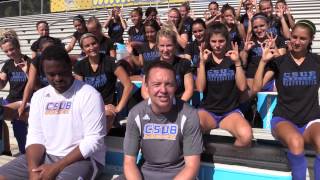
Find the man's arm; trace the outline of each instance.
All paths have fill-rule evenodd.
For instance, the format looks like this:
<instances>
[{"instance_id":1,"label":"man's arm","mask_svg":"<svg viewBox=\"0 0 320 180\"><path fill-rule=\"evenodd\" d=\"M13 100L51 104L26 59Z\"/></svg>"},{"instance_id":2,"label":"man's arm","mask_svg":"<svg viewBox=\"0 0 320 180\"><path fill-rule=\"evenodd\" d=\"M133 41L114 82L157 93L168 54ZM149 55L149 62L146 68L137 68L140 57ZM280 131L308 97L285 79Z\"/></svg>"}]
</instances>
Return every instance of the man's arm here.
<instances>
[{"instance_id":1,"label":"man's arm","mask_svg":"<svg viewBox=\"0 0 320 180\"><path fill-rule=\"evenodd\" d=\"M174 179L175 180L194 180L197 175L200 165L200 155L192 155L190 156L184 156L185 165L183 169L180 171Z\"/></svg>"},{"instance_id":2,"label":"man's arm","mask_svg":"<svg viewBox=\"0 0 320 180\"><path fill-rule=\"evenodd\" d=\"M29 174L31 174L33 169L37 168L38 167L42 164L44 155L45 153L45 147L41 144L33 144L29 146L28 146L26 150L26 157L28 165L28 170Z\"/></svg>"},{"instance_id":3,"label":"man's arm","mask_svg":"<svg viewBox=\"0 0 320 180\"><path fill-rule=\"evenodd\" d=\"M127 180L142 180L142 178L139 170L136 164L136 158L135 156L125 155L124 158L124 167L123 165L124 170L124 174Z\"/></svg>"},{"instance_id":4,"label":"man's arm","mask_svg":"<svg viewBox=\"0 0 320 180\"><path fill-rule=\"evenodd\" d=\"M194 109L190 107L186 110L182 116L182 120L185 119L184 127L180 127L183 129L183 149L185 164L184 168L180 171L174 179L177 180L194 180L197 175L198 171L200 167L200 154L202 153L203 149L202 134L200 128L200 123L198 115L197 110Z\"/></svg>"},{"instance_id":5,"label":"man's arm","mask_svg":"<svg viewBox=\"0 0 320 180\"><path fill-rule=\"evenodd\" d=\"M140 148L140 141L141 137L140 132L141 128L138 127L137 124L138 122L140 125L140 118L138 114L135 110L136 109L132 109L129 114L127 123L126 127L126 131L123 145L125 157L124 155L124 174L127 180L135 180L142 179L140 172L136 164L136 157Z\"/></svg>"},{"instance_id":6,"label":"man's arm","mask_svg":"<svg viewBox=\"0 0 320 180\"><path fill-rule=\"evenodd\" d=\"M41 112L39 107L41 107L40 99L42 98L40 94L36 92L31 100L31 102L28 122L28 126L29 124L28 130L26 146L26 157L28 166L28 170L30 178L32 179L31 177L37 176L40 174L37 172L33 170L37 168L43 163L43 159L45 154L45 148L44 144L45 140L42 129L41 124Z\"/></svg>"}]
</instances>

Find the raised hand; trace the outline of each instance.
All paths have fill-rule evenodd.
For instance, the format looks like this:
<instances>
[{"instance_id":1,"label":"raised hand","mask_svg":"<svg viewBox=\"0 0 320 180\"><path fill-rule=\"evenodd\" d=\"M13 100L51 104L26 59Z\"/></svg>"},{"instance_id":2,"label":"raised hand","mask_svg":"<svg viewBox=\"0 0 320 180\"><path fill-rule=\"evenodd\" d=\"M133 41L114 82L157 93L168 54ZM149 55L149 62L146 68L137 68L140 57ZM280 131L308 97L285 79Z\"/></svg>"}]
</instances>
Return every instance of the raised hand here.
<instances>
[{"instance_id":1,"label":"raised hand","mask_svg":"<svg viewBox=\"0 0 320 180\"><path fill-rule=\"evenodd\" d=\"M276 57L280 56L280 54L276 45L276 41L278 36L276 34L274 37L273 33L267 33L268 40L267 38L266 43L269 44L270 49L274 49L275 50L274 52Z\"/></svg>"},{"instance_id":2,"label":"raised hand","mask_svg":"<svg viewBox=\"0 0 320 180\"><path fill-rule=\"evenodd\" d=\"M250 33L248 34L247 35L244 46L244 51L248 52L255 44L251 39L252 38L252 34Z\"/></svg>"},{"instance_id":3,"label":"raised hand","mask_svg":"<svg viewBox=\"0 0 320 180\"><path fill-rule=\"evenodd\" d=\"M4 81L7 80L7 76L6 73L2 72L0 72L0 80Z\"/></svg>"},{"instance_id":4,"label":"raised hand","mask_svg":"<svg viewBox=\"0 0 320 180\"><path fill-rule=\"evenodd\" d=\"M262 52L262 56L261 61L265 62L266 63L268 62L275 57L275 49L271 49L270 47L270 43L263 43L261 44Z\"/></svg>"},{"instance_id":5,"label":"raised hand","mask_svg":"<svg viewBox=\"0 0 320 180\"><path fill-rule=\"evenodd\" d=\"M209 55L213 53L209 50L207 49L205 49L204 44L201 44L199 48L200 54L200 62L201 62L205 63L208 59Z\"/></svg>"},{"instance_id":6,"label":"raised hand","mask_svg":"<svg viewBox=\"0 0 320 180\"><path fill-rule=\"evenodd\" d=\"M251 20L253 17L255 13L253 10L254 9L251 9L247 11L248 18L251 22Z\"/></svg>"},{"instance_id":7,"label":"raised hand","mask_svg":"<svg viewBox=\"0 0 320 180\"><path fill-rule=\"evenodd\" d=\"M280 18L282 18L284 14L285 10L285 7L280 7L276 13L276 15Z\"/></svg>"},{"instance_id":8,"label":"raised hand","mask_svg":"<svg viewBox=\"0 0 320 180\"><path fill-rule=\"evenodd\" d=\"M209 20L211 16L211 14L209 10L207 10L204 12L204 16L205 20Z\"/></svg>"},{"instance_id":9,"label":"raised hand","mask_svg":"<svg viewBox=\"0 0 320 180\"><path fill-rule=\"evenodd\" d=\"M237 42L232 43L234 42L231 43L232 47L232 50L229 50L225 55L225 56L230 57L231 60L237 65L241 65L240 57L239 54L239 50Z\"/></svg>"},{"instance_id":10,"label":"raised hand","mask_svg":"<svg viewBox=\"0 0 320 180\"><path fill-rule=\"evenodd\" d=\"M278 37L278 35L275 35L274 37L273 33L270 32L269 34L267 31L267 35L268 39L267 38L266 43L268 43L269 44L271 49L276 49L277 48L276 43L276 41Z\"/></svg>"},{"instance_id":11,"label":"raised hand","mask_svg":"<svg viewBox=\"0 0 320 180\"><path fill-rule=\"evenodd\" d=\"M125 42L126 48L129 54L132 54L133 52L132 42L128 40L128 41Z\"/></svg>"}]
</instances>

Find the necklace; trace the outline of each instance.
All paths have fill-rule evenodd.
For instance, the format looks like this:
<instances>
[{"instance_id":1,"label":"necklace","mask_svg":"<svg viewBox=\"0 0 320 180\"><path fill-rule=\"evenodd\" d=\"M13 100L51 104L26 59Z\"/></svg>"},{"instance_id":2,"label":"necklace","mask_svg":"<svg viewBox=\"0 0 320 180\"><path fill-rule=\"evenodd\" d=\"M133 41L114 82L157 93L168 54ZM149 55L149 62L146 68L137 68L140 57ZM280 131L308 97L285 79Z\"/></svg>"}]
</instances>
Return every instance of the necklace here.
<instances>
[{"instance_id":1,"label":"necklace","mask_svg":"<svg viewBox=\"0 0 320 180\"><path fill-rule=\"evenodd\" d=\"M295 62L296 63L299 65L301 65L304 60L305 60L305 56L301 56L300 58L295 58L293 54L290 52L290 54L292 58Z\"/></svg>"}]
</instances>

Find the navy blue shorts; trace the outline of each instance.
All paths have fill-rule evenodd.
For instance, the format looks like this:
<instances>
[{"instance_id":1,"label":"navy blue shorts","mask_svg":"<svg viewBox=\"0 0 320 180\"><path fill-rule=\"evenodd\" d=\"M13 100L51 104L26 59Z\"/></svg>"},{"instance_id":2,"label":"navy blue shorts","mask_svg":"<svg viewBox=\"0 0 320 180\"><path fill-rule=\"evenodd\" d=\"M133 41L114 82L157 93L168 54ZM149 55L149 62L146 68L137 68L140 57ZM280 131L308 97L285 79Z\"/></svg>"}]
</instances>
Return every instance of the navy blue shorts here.
<instances>
[{"instance_id":1,"label":"navy blue shorts","mask_svg":"<svg viewBox=\"0 0 320 180\"><path fill-rule=\"evenodd\" d=\"M216 128L219 128L219 125L223 119L232 113L240 113L240 115L242 115L243 117L243 115L240 109L238 108L237 108L233 110L228 112L222 113L216 113L210 112L204 109L203 110L207 111L213 118L216 122L217 126Z\"/></svg>"},{"instance_id":2,"label":"navy blue shorts","mask_svg":"<svg viewBox=\"0 0 320 180\"><path fill-rule=\"evenodd\" d=\"M276 116L272 118L271 123L271 127L272 133L276 127L277 124L281 122L288 122L294 126L298 132L302 135L307 128L312 124L318 122L320 123L320 119L317 119L313 120L301 127L298 126L289 120L286 119L278 116Z\"/></svg>"}]
</instances>

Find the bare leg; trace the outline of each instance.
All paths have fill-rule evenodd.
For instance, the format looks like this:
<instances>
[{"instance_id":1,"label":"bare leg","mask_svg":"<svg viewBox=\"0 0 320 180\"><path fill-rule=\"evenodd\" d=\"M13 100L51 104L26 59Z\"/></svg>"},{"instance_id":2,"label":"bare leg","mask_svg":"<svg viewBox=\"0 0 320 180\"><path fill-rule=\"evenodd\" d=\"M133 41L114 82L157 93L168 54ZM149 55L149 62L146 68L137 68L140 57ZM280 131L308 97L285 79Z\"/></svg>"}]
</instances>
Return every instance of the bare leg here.
<instances>
[{"instance_id":1,"label":"bare leg","mask_svg":"<svg viewBox=\"0 0 320 180\"><path fill-rule=\"evenodd\" d=\"M7 153L11 152L10 148L10 144L9 131L7 124L3 121L2 124L3 122L3 138L4 148L4 152Z\"/></svg>"},{"instance_id":2,"label":"bare leg","mask_svg":"<svg viewBox=\"0 0 320 180\"><path fill-rule=\"evenodd\" d=\"M200 125L203 133L204 133L216 128L217 126L216 121L207 111L203 110L198 110L198 113L200 121Z\"/></svg>"},{"instance_id":3,"label":"bare leg","mask_svg":"<svg viewBox=\"0 0 320 180\"><path fill-rule=\"evenodd\" d=\"M251 145L251 141L253 137L252 133L252 129L251 127L245 118L238 112L234 112L230 114L221 121L220 126L221 128L226 130L232 134L236 139L234 145L238 147L247 147Z\"/></svg>"}]
</instances>

